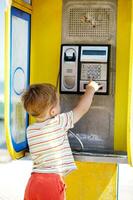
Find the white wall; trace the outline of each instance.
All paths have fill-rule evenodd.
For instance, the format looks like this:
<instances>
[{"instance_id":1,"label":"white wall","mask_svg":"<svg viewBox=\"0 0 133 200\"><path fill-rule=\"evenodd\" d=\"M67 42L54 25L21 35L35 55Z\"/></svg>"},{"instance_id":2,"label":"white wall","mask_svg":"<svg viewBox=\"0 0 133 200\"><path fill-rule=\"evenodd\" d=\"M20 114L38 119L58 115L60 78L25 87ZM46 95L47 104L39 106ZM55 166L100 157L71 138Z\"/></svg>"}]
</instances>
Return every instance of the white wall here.
<instances>
[{"instance_id":1,"label":"white wall","mask_svg":"<svg viewBox=\"0 0 133 200\"><path fill-rule=\"evenodd\" d=\"M0 163L0 200L23 200L24 193L26 185L31 173L32 166L32 162L30 160L26 160L25 158L23 159L12 161L9 159L10 161L6 163Z\"/></svg>"}]
</instances>

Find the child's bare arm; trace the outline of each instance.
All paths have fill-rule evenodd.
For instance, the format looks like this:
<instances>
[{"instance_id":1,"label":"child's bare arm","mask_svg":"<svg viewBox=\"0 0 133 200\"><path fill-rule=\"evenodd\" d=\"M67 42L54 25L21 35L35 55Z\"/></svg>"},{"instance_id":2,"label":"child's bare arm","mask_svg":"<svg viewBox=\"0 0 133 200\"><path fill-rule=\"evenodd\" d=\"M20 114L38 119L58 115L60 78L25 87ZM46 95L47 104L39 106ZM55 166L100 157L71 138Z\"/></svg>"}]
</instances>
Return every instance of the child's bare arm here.
<instances>
[{"instance_id":1,"label":"child's bare arm","mask_svg":"<svg viewBox=\"0 0 133 200\"><path fill-rule=\"evenodd\" d=\"M91 105L94 94L101 86L102 85L98 85L96 82L92 81L86 86L86 90L84 94L81 98L78 104L73 110L74 119L74 123L76 123L86 112L87 114L87 112L89 109Z\"/></svg>"}]
</instances>

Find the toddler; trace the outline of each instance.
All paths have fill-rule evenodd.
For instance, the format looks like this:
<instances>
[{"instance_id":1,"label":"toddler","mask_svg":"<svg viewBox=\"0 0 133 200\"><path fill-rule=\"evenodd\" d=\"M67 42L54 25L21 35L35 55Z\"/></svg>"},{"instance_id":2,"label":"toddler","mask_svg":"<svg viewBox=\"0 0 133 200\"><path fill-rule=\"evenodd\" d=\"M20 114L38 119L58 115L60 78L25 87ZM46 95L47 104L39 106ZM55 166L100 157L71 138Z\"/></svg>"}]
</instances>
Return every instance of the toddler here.
<instances>
[{"instance_id":1,"label":"toddler","mask_svg":"<svg viewBox=\"0 0 133 200\"><path fill-rule=\"evenodd\" d=\"M65 184L62 178L77 168L76 167L68 139L67 132L70 128L73 128L75 123L89 110L94 94L101 86L94 81L90 81L86 87L86 91L79 101L76 107L72 110L68 112L64 113L60 113L60 103L59 96L56 89L53 85L49 84L39 84L31 85L26 92L22 95L22 101L25 109L29 114L35 118L36 122L30 125L27 129L27 137L29 148L30 153L33 161L33 167L31 176L26 187L25 193L24 200L65 200Z\"/></svg>"}]
</instances>

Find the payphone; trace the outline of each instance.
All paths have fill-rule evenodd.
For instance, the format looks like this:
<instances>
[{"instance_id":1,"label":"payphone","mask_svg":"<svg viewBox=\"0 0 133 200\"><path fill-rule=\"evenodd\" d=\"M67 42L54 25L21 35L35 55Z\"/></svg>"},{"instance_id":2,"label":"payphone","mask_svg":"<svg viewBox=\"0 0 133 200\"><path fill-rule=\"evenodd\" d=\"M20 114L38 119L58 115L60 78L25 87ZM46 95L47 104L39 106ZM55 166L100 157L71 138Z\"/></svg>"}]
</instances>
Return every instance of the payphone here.
<instances>
[{"instance_id":1,"label":"payphone","mask_svg":"<svg viewBox=\"0 0 133 200\"><path fill-rule=\"evenodd\" d=\"M62 111L66 112L74 108L77 104L81 95L84 93L86 85L89 81L91 79L102 85L102 88L98 91L94 97L93 102L89 111L75 126L71 131L69 138L72 150L76 151L110 153L114 151L114 113L115 69L116 30L116 0L105 0L107 1L99 0L100 1L92 0L83 0L82 2L78 0L63 0L62 39L60 65L60 83L61 103ZM78 139L75 138L74 134L75 134Z\"/></svg>"},{"instance_id":2,"label":"payphone","mask_svg":"<svg viewBox=\"0 0 133 200\"><path fill-rule=\"evenodd\" d=\"M62 54L61 59L61 83L60 92L63 93L81 93L85 91L86 83L87 85L90 79L91 79L96 81L97 83L102 85L101 89L96 93L101 94L108 94L108 83L109 53L109 46L107 45L94 45L62 45L62 51L61 49Z\"/></svg>"}]
</instances>

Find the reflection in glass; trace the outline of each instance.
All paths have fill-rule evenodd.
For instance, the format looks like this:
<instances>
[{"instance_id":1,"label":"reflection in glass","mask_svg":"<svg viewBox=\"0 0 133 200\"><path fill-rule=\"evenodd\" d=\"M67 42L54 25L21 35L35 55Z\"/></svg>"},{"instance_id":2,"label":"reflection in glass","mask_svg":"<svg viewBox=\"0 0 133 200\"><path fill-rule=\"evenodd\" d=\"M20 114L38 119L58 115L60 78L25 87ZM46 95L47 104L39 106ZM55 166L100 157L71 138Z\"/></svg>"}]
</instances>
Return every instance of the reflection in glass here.
<instances>
[{"instance_id":1,"label":"reflection in glass","mask_svg":"<svg viewBox=\"0 0 133 200\"><path fill-rule=\"evenodd\" d=\"M22 0L25 2L31 5L32 4L32 0Z\"/></svg>"}]
</instances>

